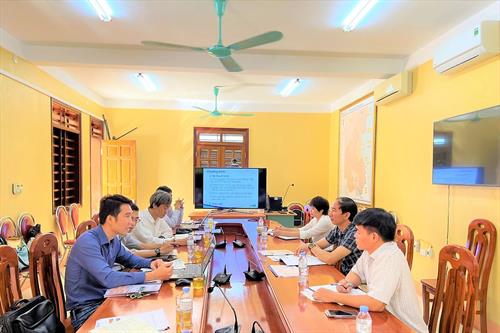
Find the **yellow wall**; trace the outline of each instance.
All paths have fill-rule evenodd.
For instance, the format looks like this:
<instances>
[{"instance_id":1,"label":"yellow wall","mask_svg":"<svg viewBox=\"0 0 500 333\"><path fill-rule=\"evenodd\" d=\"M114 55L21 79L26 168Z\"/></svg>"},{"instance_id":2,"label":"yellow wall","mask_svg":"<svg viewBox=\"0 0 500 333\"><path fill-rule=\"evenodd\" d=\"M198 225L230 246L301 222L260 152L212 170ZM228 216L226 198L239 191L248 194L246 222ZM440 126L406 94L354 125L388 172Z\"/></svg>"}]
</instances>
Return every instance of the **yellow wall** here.
<instances>
[{"instance_id":1,"label":"yellow wall","mask_svg":"<svg viewBox=\"0 0 500 333\"><path fill-rule=\"evenodd\" d=\"M51 122L51 114L50 97L18 81L27 81L53 95L88 111L98 114L102 114L101 107L64 85L36 67L20 58L15 63L13 54L0 48L0 68L6 75L0 73L0 216L10 216L16 220L21 212L30 212L41 225L44 232L57 230L52 213ZM90 116L82 113L82 133L81 137L82 159L82 207L79 213L82 219L90 218ZM11 191L12 183L22 183L25 189L21 194L13 195ZM7 76L14 76L16 80Z\"/></svg>"},{"instance_id":2,"label":"yellow wall","mask_svg":"<svg viewBox=\"0 0 500 333\"><path fill-rule=\"evenodd\" d=\"M249 167L267 167L268 177L268 192L272 195L282 196L288 184L294 183L286 198L286 202L304 202L316 195L328 196L329 188L329 146L330 114L313 114L257 113L252 117L229 117L211 118L200 112L153 110L111 109L106 111L106 116L110 124L113 135L118 135L138 125L139 129L126 137L137 141L137 164L138 202L141 208L146 207L150 196L157 186L164 184L172 187L175 197L185 198L187 212L193 211L193 127L226 127L249 128Z\"/></svg>"},{"instance_id":3,"label":"yellow wall","mask_svg":"<svg viewBox=\"0 0 500 333\"><path fill-rule=\"evenodd\" d=\"M468 223L475 218L484 218L492 220L500 232L500 187L477 187L432 185L432 148L433 122L445 118L500 104L500 56L470 68L462 70L452 75L439 75L433 70L430 61L414 70L414 91L412 95L378 108L377 115L375 197L375 205L395 212L400 222L411 227L417 239L422 239L432 245L436 254L431 258L415 255L412 273L417 281L423 278L437 277L438 252L447 242L447 221L450 220L448 243L465 244ZM490 279L490 286L488 294L488 311L490 320L500 326L500 317L493 315L500 312L500 259L500 236L497 240L497 252Z\"/></svg>"}]
</instances>

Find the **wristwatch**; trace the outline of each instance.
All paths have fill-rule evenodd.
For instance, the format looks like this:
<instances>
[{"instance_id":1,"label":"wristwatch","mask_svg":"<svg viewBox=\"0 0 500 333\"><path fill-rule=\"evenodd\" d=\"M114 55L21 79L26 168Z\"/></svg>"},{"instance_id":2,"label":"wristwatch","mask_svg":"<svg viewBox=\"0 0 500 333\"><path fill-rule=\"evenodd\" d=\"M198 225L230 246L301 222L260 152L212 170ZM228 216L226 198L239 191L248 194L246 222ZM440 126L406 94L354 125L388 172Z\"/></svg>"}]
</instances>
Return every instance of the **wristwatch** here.
<instances>
[{"instance_id":1,"label":"wristwatch","mask_svg":"<svg viewBox=\"0 0 500 333\"><path fill-rule=\"evenodd\" d=\"M155 252L155 254L158 258L161 254L160 248L155 248L154 250Z\"/></svg>"},{"instance_id":2,"label":"wristwatch","mask_svg":"<svg viewBox=\"0 0 500 333\"><path fill-rule=\"evenodd\" d=\"M316 244L314 243L310 243L309 242L308 247L310 250L316 246Z\"/></svg>"}]
</instances>

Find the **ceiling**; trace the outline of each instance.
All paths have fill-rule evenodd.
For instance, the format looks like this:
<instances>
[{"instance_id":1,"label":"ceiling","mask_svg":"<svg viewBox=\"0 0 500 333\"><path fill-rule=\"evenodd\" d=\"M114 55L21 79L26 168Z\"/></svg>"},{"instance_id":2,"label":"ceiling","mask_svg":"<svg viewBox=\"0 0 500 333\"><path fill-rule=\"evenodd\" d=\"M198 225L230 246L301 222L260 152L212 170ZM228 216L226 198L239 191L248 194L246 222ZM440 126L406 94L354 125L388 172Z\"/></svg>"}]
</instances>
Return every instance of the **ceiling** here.
<instances>
[{"instance_id":1,"label":"ceiling","mask_svg":"<svg viewBox=\"0 0 500 333\"><path fill-rule=\"evenodd\" d=\"M228 44L271 30L279 30L285 34L281 41L249 50L236 52L233 57L245 70L239 73L227 73L217 60L203 53L146 47L139 44L143 39L205 47L213 45L217 40L217 19L212 0L190 0L108 1L113 11L113 20L109 23L100 22L87 1L32 1L0 0L0 43L3 47L16 46L14 52L28 59L61 80L105 106L124 106L192 109L192 105L211 107L213 85L224 85L220 97L220 109L254 111L299 111L316 112L329 111L330 104L362 85L386 78L404 69L408 56L495 1L380 1L355 30L346 34L340 27L343 19L356 4L352 1L247 1L229 0L223 22L223 41ZM305 83L295 95L286 98L279 96L279 90L288 79L302 77ZM134 78L134 73L147 72L158 86L157 92L146 92Z\"/></svg>"}]
</instances>

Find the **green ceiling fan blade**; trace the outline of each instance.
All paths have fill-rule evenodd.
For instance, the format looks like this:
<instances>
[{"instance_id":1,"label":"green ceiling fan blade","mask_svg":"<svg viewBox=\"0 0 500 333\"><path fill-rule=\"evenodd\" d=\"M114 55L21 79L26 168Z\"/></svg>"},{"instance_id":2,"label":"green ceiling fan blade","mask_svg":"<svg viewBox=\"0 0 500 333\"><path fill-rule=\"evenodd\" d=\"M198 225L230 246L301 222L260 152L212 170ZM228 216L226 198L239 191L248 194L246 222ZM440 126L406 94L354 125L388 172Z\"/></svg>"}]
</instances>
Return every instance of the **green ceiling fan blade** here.
<instances>
[{"instance_id":1,"label":"green ceiling fan blade","mask_svg":"<svg viewBox=\"0 0 500 333\"><path fill-rule=\"evenodd\" d=\"M241 113L233 112L218 112L222 115L229 116L237 116L250 117L255 115L253 114Z\"/></svg>"},{"instance_id":2,"label":"green ceiling fan blade","mask_svg":"<svg viewBox=\"0 0 500 333\"><path fill-rule=\"evenodd\" d=\"M207 109L196 106L191 106L194 108L205 112L212 113L212 111L208 110Z\"/></svg>"},{"instance_id":3,"label":"green ceiling fan blade","mask_svg":"<svg viewBox=\"0 0 500 333\"><path fill-rule=\"evenodd\" d=\"M172 48L185 49L197 51L206 51L207 49L206 48L187 46L185 45L168 43L153 41L142 41L141 43L146 46L150 46Z\"/></svg>"},{"instance_id":4,"label":"green ceiling fan blade","mask_svg":"<svg viewBox=\"0 0 500 333\"><path fill-rule=\"evenodd\" d=\"M227 71L232 72L238 72L242 71L242 69L239 65L232 57L228 56L229 57L219 58L220 61Z\"/></svg>"},{"instance_id":5,"label":"green ceiling fan blade","mask_svg":"<svg viewBox=\"0 0 500 333\"><path fill-rule=\"evenodd\" d=\"M279 31L271 31L263 34L252 37L232 44L227 47L233 50L241 50L253 47L270 43L278 41L283 38L283 33Z\"/></svg>"}]
</instances>

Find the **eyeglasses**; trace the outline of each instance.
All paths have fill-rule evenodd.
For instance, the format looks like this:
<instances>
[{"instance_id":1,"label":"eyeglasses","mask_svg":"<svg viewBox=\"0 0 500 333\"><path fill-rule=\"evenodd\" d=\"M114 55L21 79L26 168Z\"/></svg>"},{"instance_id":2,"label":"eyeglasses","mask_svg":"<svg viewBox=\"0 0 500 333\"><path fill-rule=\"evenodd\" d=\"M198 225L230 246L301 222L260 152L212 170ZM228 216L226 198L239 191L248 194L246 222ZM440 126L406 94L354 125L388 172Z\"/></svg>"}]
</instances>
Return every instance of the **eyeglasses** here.
<instances>
[{"instance_id":1,"label":"eyeglasses","mask_svg":"<svg viewBox=\"0 0 500 333\"><path fill-rule=\"evenodd\" d=\"M149 295L149 293L145 293L143 292L145 288L143 287L141 287L138 291L129 295L129 298L132 299L140 299L148 295Z\"/></svg>"}]
</instances>

